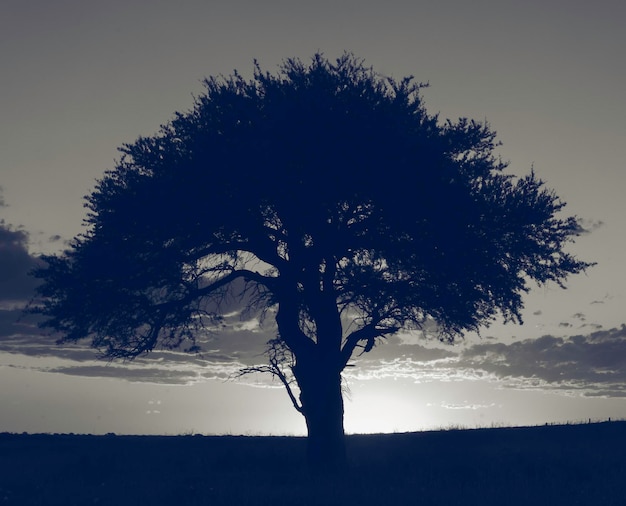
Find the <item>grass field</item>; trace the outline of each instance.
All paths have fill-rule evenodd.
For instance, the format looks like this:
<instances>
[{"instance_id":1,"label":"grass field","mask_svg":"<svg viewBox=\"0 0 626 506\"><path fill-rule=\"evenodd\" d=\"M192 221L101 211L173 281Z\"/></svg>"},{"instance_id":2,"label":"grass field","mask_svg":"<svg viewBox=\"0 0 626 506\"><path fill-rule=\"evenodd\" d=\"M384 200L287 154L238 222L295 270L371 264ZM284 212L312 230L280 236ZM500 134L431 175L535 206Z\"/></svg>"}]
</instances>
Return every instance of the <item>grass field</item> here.
<instances>
[{"instance_id":1,"label":"grass field","mask_svg":"<svg viewBox=\"0 0 626 506\"><path fill-rule=\"evenodd\" d=\"M304 463L305 439L289 437L185 436L105 436L0 434L0 505L36 506L41 505L109 505L113 506L188 505L406 505L569 505L626 505L626 421L576 425L463 430L383 435L348 436L350 468L336 476L310 476Z\"/></svg>"}]
</instances>

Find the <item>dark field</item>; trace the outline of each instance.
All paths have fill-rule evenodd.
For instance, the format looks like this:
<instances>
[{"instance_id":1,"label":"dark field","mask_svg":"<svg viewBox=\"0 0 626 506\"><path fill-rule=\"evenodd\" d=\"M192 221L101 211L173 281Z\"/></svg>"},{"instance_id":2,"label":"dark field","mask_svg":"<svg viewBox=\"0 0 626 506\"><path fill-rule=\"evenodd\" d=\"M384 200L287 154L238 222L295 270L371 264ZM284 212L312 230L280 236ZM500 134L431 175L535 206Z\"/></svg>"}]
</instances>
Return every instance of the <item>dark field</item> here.
<instances>
[{"instance_id":1,"label":"dark field","mask_svg":"<svg viewBox=\"0 0 626 506\"><path fill-rule=\"evenodd\" d=\"M116 505L335 505L534 505L626 505L626 421L579 425L463 430L385 435L350 436L347 441L351 467L339 476L310 476L304 463L305 439L284 437L118 436L29 435L0 434L0 505Z\"/></svg>"}]
</instances>

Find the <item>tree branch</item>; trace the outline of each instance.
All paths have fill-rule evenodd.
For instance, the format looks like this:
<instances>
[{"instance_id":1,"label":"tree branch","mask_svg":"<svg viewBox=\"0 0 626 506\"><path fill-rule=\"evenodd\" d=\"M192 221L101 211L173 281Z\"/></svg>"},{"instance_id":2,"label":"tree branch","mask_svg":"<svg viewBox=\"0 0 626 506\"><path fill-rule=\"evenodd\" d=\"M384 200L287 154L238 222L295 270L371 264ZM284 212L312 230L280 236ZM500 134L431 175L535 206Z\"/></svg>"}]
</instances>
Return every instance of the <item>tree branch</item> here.
<instances>
[{"instance_id":1,"label":"tree branch","mask_svg":"<svg viewBox=\"0 0 626 506\"><path fill-rule=\"evenodd\" d=\"M367 340L363 353L368 352L373 348L376 338L392 334L398 331L400 327L377 328L375 324L369 324L353 332L347 337L341 352L341 357L340 366L345 367L359 343L361 341Z\"/></svg>"},{"instance_id":2,"label":"tree branch","mask_svg":"<svg viewBox=\"0 0 626 506\"><path fill-rule=\"evenodd\" d=\"M276 278L271 276L265 276L257 272L244 269L240 269L234 271L223 277L204 287L197 289L193 297L200 297L211 294L213 292L225 286L239 278L243 278L248 281L253 281L264 286L270 290L274 290L276 286Z\"/></svg>"},{"instance_id":3,"label":"tree branch","mask_svg":"<svg viewBox=\"0 0 626 506\"><path fill-rule=\"evenodd\" d=\"M154 306L155 309L160 311L163 310L169 311L171 307L183 307L194 300L207 296L226 286L237 279L242 278L253 281L263 285L271 291L275 290L275 277L261 275L260 273L244 269L240 269L232 272L208 285L201 288L192 288L188 287L188 293L182 298L175 300L171 300Z\"/></svg>"},{"instance_id":4,"label":"tree branch","mask_svg":"<svg viewBox=\"0 0 626 506\"><path fill-rule=\"evenodd\" d=\"M226 254L230 252L239 251L250 253L263 262L273 266L279 268L285 263L285 260L279 256L276 252L274 243L268 237L257 237L253 243L249 241L225 241L224 243L212 244L194 251L192 256L195 261L210 255L219 255Z\"/></svg>"}]
</instances>

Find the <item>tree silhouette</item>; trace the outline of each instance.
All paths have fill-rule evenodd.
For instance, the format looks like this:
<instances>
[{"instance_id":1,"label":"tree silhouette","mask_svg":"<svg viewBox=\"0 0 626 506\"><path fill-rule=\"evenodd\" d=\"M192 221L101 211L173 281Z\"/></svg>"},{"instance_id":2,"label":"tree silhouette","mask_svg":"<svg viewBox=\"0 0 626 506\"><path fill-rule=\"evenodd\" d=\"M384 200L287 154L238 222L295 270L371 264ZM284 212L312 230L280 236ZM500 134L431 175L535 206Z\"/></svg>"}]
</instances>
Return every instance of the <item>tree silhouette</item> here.
<instances>
[{"instance_id":1,"label":"tree silhouette","mask_svg":"<svg viewBox=\"0 0 626 506\"><path fill-rule=\"evenodd\" d=\"M261 368L281 378L295 407L304 415L308 431L309 457L313 466L325 466L345 460L341 374L355 352L369 352L379 340L402 329L418 329L435 321L442 340L451 340L492 321L499 314L507 321L521 322L522 297L530 281L563 283L566 277L590 266L562 250L580 229L575 217L559 217L563 204L533 173L520 179L504 173L506 165L495 156L495 133L485 124L466 119L444 122L426 112L421 99L421 87L412 77L396 80L378 74L347 52L333 63L318 53L306 64L296 59L285 60L276 76L256 68L251 81L237 74L205 80L206 89L189 112L179 113L156 134L123 146L115 169L107 171L87 200L86 229L62 255L45 257L47 264L34 273L42 279L36 311L46 316L45 326L60 333L62 342L87 339L108 358L132 359L159 346L198 351L196 336L221 318L220 303L235 290L246 292L241 304L275 318L278 334L268 345L268 367Z\"/></svg>"}]
</instances>

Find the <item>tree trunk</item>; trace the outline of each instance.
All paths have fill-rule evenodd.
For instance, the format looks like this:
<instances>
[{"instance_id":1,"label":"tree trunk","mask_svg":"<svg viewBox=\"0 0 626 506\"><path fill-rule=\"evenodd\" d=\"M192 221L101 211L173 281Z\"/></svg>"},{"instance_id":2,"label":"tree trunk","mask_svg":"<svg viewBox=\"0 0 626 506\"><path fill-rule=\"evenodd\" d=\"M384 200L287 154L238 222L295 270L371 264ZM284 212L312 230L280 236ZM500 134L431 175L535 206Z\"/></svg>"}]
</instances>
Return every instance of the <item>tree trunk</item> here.
<instances>
[{"instance_id":1,"label":"tree trunk","mask_svg":"<svg viewBox=\"0 0 626 506\"><path fill-rule=\"evenodd\" d=\"M343 420L344 413L341 386L341 372L319 359L312 362L307 361L298 363L293 370L297 380L300 391L300 400L308 431L307 450L307 457L309 465L312 471L317 473L344 467L347 461Z\"/></svg>"}]
</instances>

